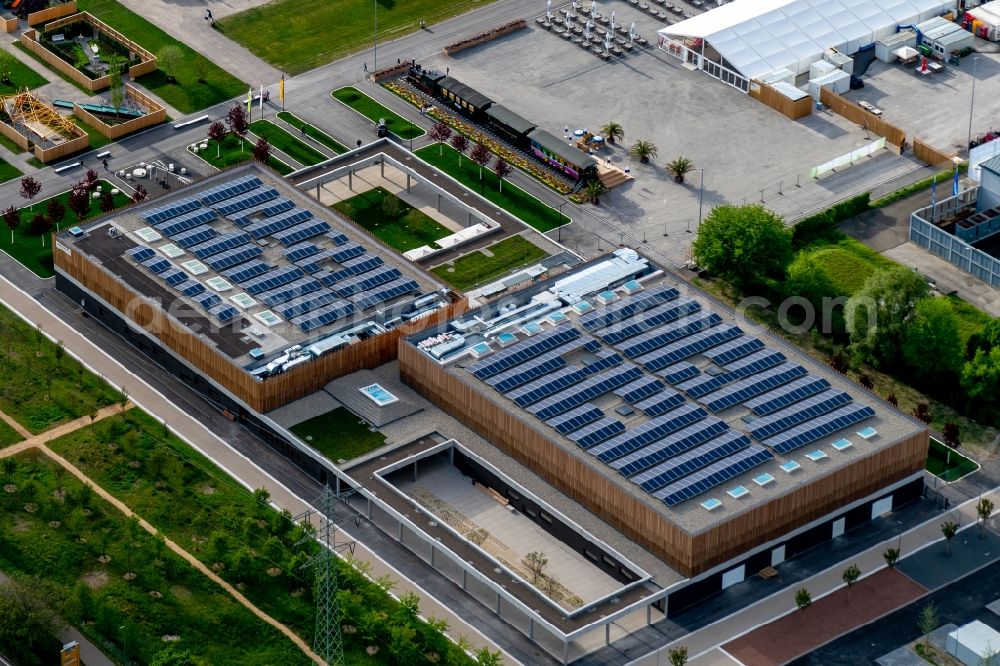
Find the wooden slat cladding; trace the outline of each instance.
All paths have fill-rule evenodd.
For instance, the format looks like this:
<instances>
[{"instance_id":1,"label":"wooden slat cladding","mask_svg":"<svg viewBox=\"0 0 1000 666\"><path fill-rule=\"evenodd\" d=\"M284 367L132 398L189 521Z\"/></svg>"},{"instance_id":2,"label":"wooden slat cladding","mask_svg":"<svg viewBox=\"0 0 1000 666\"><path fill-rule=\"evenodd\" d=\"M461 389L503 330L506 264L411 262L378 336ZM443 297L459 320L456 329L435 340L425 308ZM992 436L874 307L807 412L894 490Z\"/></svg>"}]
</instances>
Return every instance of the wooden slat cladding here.
<instances>
[{"instance_id":1,"label":"wooden slat cladding","mask_svg":"<svg viewBox=\"0 0 1000 666\"><path fill-rule=\"evenodd\" d=\"M751 81L749 95L792 120L797 120L812 113L814 100L809 96L794 100L782 94L778 90L767 84L759 81Z\"/></svg>"},{"instance_id":2,"label":"wooden slat cladding","mask_svg":"<svg viewBox=\"0 0 1000 666\"><path fill-rule=\"evenodd\" d=\"M83 253L75 251L68 253L57 247L53 254L55 267L75 280L188 362L227 390L254 411L265 412L316 391L332 380L362 369L371 369L395 359L401 338L430 326L434 326L457 316L467 309L467 300L463 299L425 318L323 356L283 374L264 381L258 381L192 332L109 273L102 267L91 262Z\"/></svg>"},{"instance_id":3,"label":"wooden slat cladding","mask_svg":"<svg viewBox=\"0 0 1000 666\"><path fill-rule=\"evenodd\" d=\"M399 349L400 375L404 382L583 506L686 576L693 576L735 557L764 542L773 539L922 469L929 435L926 429L836 472L694 536L685 531L654 507L624 490L608 476L613 474L565 451L532 426L533 418L491 400L484 392L452 374L404 341Z\"/></svg>"},{"instance_id":4,"label":"wooden slat cladding","mask_svg":"<svg viewBox=\"0 0 1000 666\"><path fill-rule=\"evenodd\" d=\"M887 142L897 147L902 146L906 138L906 132L900 128L890 123L825 87L820 87L820 101L834 112L855 123L867 128L877 135L885 137Z\"/></svg>"}]
</instances>

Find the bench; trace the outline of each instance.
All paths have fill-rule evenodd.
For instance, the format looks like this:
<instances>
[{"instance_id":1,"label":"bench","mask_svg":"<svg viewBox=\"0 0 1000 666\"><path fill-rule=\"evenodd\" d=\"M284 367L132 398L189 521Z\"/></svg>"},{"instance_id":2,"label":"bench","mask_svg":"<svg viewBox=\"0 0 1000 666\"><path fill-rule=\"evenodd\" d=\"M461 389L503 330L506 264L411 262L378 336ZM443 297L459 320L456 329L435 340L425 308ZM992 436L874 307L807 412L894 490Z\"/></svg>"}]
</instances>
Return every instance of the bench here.
<instances>
[{"instance_id":1,"label":"bench","mask_svg":"<svg viewBox=\"0 0 1000 666\"><path fill-rule=\"evenodd\" d=\"M101 159L105 158L110 156L111 154L110 150L106 150L96 154L96 158Z\"/></svg>"},{"instance_id":2,"label":"bench","mask_svg":"<svg viewBox=\"0 0 1000 666\"><path fill-rule=\"evenodd\" d=\"M77 161L72 163L67 164L54 168L54 173L60 173L71 168L77 167L81 166L82 162Z\"/></svg>"},{"instance_id":3,"label":"bench","mask_svg":"<svg viewBox=\"0 0 1000 666\"><path fill-rule=\"evenodd\" d=\"M503 506L507 506L509 504L509 500L501 495L500 493L493 489L478 482L473 483L477 489Z\"/></svg>"},{"instance_id":4,"label":"bench","mask_svg":"<svg viewBox=\"0 0 1000 666\"><path fill-rule=\"evenodd\" d=\"M174 129L181 129L190 125L198 123L209 120L209 116L206 114L174 125Z\"/></svg>"}]
</instances>

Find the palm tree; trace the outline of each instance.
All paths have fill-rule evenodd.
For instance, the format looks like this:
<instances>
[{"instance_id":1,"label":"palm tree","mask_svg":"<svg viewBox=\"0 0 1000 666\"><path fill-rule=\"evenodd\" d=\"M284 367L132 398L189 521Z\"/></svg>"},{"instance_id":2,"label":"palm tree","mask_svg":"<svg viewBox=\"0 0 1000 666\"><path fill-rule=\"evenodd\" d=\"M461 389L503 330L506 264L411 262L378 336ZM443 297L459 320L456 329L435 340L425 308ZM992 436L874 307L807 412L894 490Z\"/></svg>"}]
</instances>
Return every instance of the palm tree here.
<instances>
[{"instance_id":1,"label":"palm tree","mask_svg":"<svg viewBox=\"0 0 1000 666\"><path fill-rule=\"evenodd\" d=\"M692 160L682 156L680 156L666 165L667 170L674 175L675 182L682 184L684 181L685 174L695 169Z\"/></svg>"},{"instance_id":2,"label":"palm tree","mask_svg":"<svg viewBox=\"0 0 1000 666\"><path fill-rule=\"evenodd\" d=\"M648 163L651 158L655 158L658 153L658 149L652 142L644 140L637 140L631 147L629 151L633 156L638 157L641 163Z\"/></svg>"},{"instance_id":3,"label":"palm tree","mask_svg":"<svg viewBox=\"0 0 1000 666\"><path fill-rule=\"evenodd\" d=\"M623 140L625 135L623 126L619 123L611 121L601 127L600 131L609 144L615 144L618 140Z\"/></svg>"},{"instance_id":4,"label":"palm tree","mask_svg":"<svg viewBox=\"0 0 1000 666\"><path fill-rule=\"evenodd\" d=\"M600 196L604 194L607 188L597 179L592 179L587 184L585 189L589 200L593 204L598 205Z\"/></svg>"}]
</instances>

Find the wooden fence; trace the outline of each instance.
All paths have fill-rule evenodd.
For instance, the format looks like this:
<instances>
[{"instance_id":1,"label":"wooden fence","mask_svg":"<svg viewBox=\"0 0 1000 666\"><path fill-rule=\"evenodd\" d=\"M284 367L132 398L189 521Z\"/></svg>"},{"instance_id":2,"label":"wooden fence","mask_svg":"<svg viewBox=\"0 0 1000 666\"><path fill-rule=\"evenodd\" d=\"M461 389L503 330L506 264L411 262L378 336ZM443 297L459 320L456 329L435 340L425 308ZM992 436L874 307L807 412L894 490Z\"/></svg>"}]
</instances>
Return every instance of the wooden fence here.
<instances>
[{"instance_id":1,"label":"wooden fence","mask_svg":"<svg viewBox=\"0 0 1000 666\"><path fill-rule=\"evenodd\" d=\"M757 81L752 81L749 88L749 95L754 98L789 118L795 120L811 114L813 107L813 100L809 95L797 100L790 99L768 84Z\"/></svg>"},{"instance_id":2,"label":"wooden fence","mask_svg":"<svg viewBox=\"0 0 1000 666\"><path fill-rule=\"evenodd\" d=\"M953 158L957 155L954 153L946 153L931 146L917 137L913 137L912 143L914 156L933 167L952 167L954 163Z\"/></svg>"},{"instance_id":3,"label":"wooden fence","mask_svg":"<svg viewBox=\"0 0 1000 666\"><path fill-rule=\"evenodd\" d=\"M36 144L34 145L33 150L36 158L45 164L79 152L89 149L90 145L89 135L85 131L81 130L82 135L48 148L44 148Z\"/></svg>"},{"instance_id":4,"label":"wooden fence","mask_svg":"<svg viewBox=\"0 0 1000 666\"><path fill-rule=\"evenodd\" d=\"M281 375L261 381L253 377L214 347L207 344L197 335L101 266L91 261L84 253L74 250L71 245L53 253L55 267L97 296L197 369L226 389L236 398L257 412L266 412L317 390L336 378L363 369L370 369L396 359L401 338L430 326L437 325L465 311L468 303L465 298L428 317L330 353Z\"/></svg>"},{"instance_id":5,"label":"wooden fence","mask_svg":"<svg viewBox=\"0 0 1000 666\"><path fill-rule=\"evenodd\" d=\"M137 104L148 111L144 115L115 125L110 125L104 122L101 118L82 108L78 103L74 102L74 113L87 124L93 127L104 136L114 140L148 127L162 123L166 120L166 111L164 107L129 84L125 82L125 98L134 100Z\"/></svg>"},{"instance_id":6,"label":"wooden fence","mask_svg":"<svg viewBox=\"0 0 1000 666\"><path fill-rule=\"evenodd\" d=\"M48 33L74 23L84 21L93 26L96 30L122 44L132 53L138 55L140 59L138 63L129 67L129 77L134 80L157 69L157 61L154 55L87 12L80 12L48 23L44 28L44 33ZM22 45L54 69L62 73L84 88L92 92L101 91L111 86L110 76L91 78L47 48L42 43L38 32L34 29L29 29L22 34L19 40Z\"/></svg>"},{"instance_id":7,"label":"wooden fence","mask_svg":"<svg viewBox=\"0 0 1000 666\"><path fill-rule=\"evenodd\" d=\"M76 13L77 9L76 0L69 0L65 2L52 2L49 7L28 14L27 18L27 22L30 27L42 23L46 23Z\"/></svg>"},{"instance_id":8,"label":"wooden fence","mask_svg":"<svg viewBox=\"0 0 1000 666\"><path fill-rule=\"evenodd\" d=\"M899 148L906 142L906 132L896 126L891 124L840 95L825 87L820 88L820 101L834 112L859 125L866 127L869 131L886 138L887 142Z\"/></svg>"}]
</instances>

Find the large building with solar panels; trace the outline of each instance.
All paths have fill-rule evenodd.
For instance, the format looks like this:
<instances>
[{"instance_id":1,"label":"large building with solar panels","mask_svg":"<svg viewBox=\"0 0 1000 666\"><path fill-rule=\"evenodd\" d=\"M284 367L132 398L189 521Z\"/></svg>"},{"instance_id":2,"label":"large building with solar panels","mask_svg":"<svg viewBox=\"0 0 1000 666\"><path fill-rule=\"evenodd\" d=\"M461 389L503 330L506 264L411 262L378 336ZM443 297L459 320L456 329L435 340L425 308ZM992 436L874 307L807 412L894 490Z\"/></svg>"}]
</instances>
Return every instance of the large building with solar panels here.
<instances>
[{"instance_id":1,"label":"large building with solar panels","mask_svg":"<svg viewBox=\"0 0 1000 666\"><path fill-rule=\"evenodd\" d=\"M316 390L337 376L393 360L399 335L419 329L451 311L453 295L437 281L339 216L259 166L250 164L211 177L148 204L133 207L58 235L55 262L57 285L84 308L163 362L173 358L175 372L195 387L233 409L264 412Z\"/></svg>"},{"instance_id":2,"label":"large building with solar panels","mask_svg":"<svg viewBox=\"0 0 1000 666\"><path fill-rule=\"evenodd\" d=\"M622 249L435 328L410 336L400 350L400 376L420 393L688 578L688 584L671 595L671 605L726 587L921 496L929 430L924 425L896 411L839 374L735 318L734 314L629 249Z\"/></svg>"}]
</instances>

